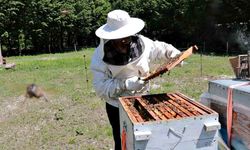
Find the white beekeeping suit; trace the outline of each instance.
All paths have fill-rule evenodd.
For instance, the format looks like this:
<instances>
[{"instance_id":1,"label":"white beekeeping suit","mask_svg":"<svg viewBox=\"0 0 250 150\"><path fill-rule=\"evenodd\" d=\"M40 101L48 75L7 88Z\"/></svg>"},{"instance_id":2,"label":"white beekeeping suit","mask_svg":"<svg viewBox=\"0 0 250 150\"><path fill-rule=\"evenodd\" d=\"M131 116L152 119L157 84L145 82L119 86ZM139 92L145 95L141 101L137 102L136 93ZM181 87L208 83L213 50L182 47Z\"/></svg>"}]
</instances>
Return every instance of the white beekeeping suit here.
<instances>
[{"instance_id":1,"label":"white beekeeping suit","mask_svg":"<svg viewBox=\"0 0 250 150\"><path fill-rule=\"evenodd\" d=\"M110 104L118 108L118 98L121 96L133 95L139 91L131 91L126 89L125 83L126 79L128 79L135 76L140 77L146 76L150 70L150 63L157 60L167 60L175 56L181 52L171 45L164 42L157 41L153 41L150 39L139 34L138 36L142 44L142 53L140 57L133 61L125 65L119 66L108 64L103 61L104 51L104 46L105 40L101 39L100 45L96 48L92 57L91 68L92 72L94 76L93 81L93 85L96 92L100 97L104 99ZM143 92L148 88L144 88L138 92Z\"/></svg>"},{"instance_id":2,"label":"white beekeeping suit","mask_svg":"<svg viewBox=\"0 0 250 150\"><path fill-rule=\"evenodd\" d=\"M112 127L113 136L114 140L115 150L121 150L121 136L118 99L122 96L126 96L145 93L149 90L149 83L146 82L140 79L146 76L150 71L150 65L153 61L164 60L166 61L170 58L175 56L181 52L171 45L164 42L154 41L137 33L143 29L145 23L141 19L130 17L126 11L120 10L114 10L109 12L107 18L107 23L97 29L95 33L100 39L100 45L96 48L92 57L91 68L93 75L93 86L97 94L106 101L106 110L109 121Z\"/></svg>"}]
</instances>

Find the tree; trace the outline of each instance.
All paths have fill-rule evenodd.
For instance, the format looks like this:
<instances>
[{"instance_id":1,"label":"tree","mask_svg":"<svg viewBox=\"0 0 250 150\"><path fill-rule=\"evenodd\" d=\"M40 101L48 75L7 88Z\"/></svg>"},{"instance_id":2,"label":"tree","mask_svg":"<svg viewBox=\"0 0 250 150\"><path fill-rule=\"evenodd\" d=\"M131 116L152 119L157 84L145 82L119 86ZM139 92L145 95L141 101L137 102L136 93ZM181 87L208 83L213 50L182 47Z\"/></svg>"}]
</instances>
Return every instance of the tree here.
<instances>
[{"instance_id":1,"label":"tree","mask_svg":"<svg viewBox=\"0 0 250 150\"><path fill-rule=\"evenodd\" d=\"M11 0L11 1L4 0L0 2L0 22L1 20L0 26L0 30L1 42L2 42L6 45L7 45L9 51L12 51L13 48L15 48L19 49L19 39L18 39L20 31L20 19L18 14L19 14L23 5L23 3L18 1Z\"/></svg>"}]
</instances>

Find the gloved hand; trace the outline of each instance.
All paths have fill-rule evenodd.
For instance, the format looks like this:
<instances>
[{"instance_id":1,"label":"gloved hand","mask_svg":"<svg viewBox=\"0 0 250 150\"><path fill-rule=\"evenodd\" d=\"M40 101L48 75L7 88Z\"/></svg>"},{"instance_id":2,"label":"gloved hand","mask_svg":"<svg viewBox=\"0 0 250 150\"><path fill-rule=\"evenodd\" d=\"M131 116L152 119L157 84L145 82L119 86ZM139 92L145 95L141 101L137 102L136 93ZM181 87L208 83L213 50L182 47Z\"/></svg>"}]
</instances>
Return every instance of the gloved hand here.
<instances>
[{"instance_id":1,"label":"gloved hand","mask_svg":"<svg viewBox=\"0 0 250 150\"><path fill-rule=\"evenodd\" d=\"M125 80L125 85L126 89L132 91L136 91L140 90L144 87L145 83L146 82L140 79L136 76L129 78Z\"/></svg>"}]
</instances>

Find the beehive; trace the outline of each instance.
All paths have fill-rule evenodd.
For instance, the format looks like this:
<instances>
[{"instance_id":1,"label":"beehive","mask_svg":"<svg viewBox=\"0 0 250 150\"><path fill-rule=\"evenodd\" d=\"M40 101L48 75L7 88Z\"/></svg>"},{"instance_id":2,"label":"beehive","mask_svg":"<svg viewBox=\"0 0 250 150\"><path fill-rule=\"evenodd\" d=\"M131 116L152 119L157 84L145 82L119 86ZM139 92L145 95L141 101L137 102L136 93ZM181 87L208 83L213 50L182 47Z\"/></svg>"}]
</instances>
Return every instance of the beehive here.
<instances>
[{"instance_id":1,"label":"beehive","mask_svg":"<svg viewBox=\"0 0 250 150\"><path fill-rule=\"evenodd\" d=\"M244 86L237 86L233 89L233 93L232 97L233 101L233 109L232 130L232 140L231 144L234 149L250 149L250 85L246 85ZM227 114L228 92L228 88L231 86L240 84L244 84L250 82L250 81L246 80L224 79L220 80L217 80L209 81L209 86L208 91L202 94L200 98L200 102L214 110L219 113L219 120L222 126L222 130L226 130L227 126ZM226 142L226 138L224 138L225 140Z\"/></svg>"},{"instance_id":2,"label":"beehive","mask_svg":"<svg viewBox=\"0 0 250 150\"><path fill-rule=\"evenodd\" d=\"M143 149L152 150L158 150L178 149L176 150L190 149L194 150L197 149L202 150L215 149L218 147L217 143L218 131L220 124L218 121L218 114L211 109L195 101L180 93L176 92L177 93L166 93L149 95L137 96L121 97L119 108L120 115L121 135L125 129L126 133L126 145L128 150L145 150Z\"/></svg>"}]
</instances>

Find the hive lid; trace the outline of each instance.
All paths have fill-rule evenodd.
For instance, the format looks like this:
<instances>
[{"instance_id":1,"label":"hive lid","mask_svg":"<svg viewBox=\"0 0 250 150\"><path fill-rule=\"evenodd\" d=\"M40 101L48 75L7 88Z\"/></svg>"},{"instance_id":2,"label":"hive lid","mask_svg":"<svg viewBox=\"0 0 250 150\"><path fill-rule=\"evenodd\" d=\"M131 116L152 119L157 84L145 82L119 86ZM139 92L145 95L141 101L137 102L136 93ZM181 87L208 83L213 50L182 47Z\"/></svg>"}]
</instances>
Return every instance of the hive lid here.
<instances>
[{"instance_id":1,"label":"hive lid","mask_svg":"<svg viewBox=\"0 0 250 150\"><path fill-rule=\"evenodd\" d=\"M240 80L228 79L225 79L221 80L217 80L209 81L209 85L208 92L211 98L212 97L217 97L221 99L222 101L227 102L228 94L228 88L233 85L242 84L250 82L250 81L246 80ZM246 85L242 86L238 86L233 88L233 98L234 104L240 104L250 107L250 85Z\"/></svg>"},{"instance_id":2,"label":"hive lid","mask_svg":"<svg viewBox=\"0 0 250 150\"><path fill-rule=\"evenodd\" d=\"M211 87L211 84L216 84L214 85L220 86L226 88L228 88L230 86L239 84L246 83L250 82L249 80L245 80L229 79L224 79L220 80L217 80L209 81L209 91L212 90L210 89L215 87ZM235 90L239 90L237 91L245 92L250 94L250 86L238 86L233 89ZM250 98L249 99L250 101Z\"/></svg>"}]
</instances>

